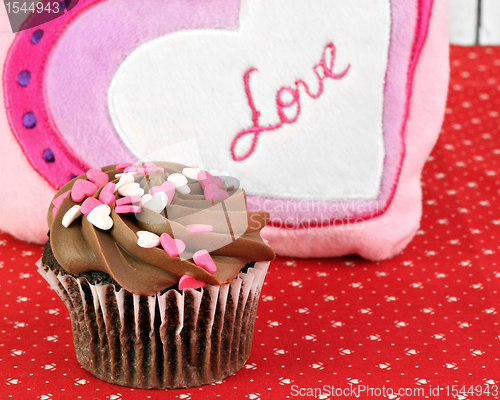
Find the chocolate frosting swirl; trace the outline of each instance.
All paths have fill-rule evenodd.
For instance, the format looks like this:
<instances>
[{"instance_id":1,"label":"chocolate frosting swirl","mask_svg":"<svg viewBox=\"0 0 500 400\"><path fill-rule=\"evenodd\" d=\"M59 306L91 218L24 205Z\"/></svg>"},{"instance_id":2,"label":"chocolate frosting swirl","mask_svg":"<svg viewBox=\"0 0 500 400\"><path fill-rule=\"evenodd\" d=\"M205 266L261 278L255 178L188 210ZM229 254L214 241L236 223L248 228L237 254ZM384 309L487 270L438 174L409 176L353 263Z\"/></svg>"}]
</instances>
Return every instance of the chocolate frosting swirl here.
<instances>
[{"instance_id":1,"label":"chocolate frosting swirl","mask_svg":"<svg viewBox=\"0 0 500 400\"><path fill-rule=\"evenodd\" d=\"M227 190L229 199L206 199L201 185L197 180L189 179L187 186L191 189L188 195L176 191L170 204L160 213L155 212L143 207L140 213L115 213L116 202L110 205L113 224L110 230L102 230L96 227L84 215L74 220L67 228L62 225L63 216L74 206L83 204L72 200L71 194L63 199L53 215L54 203L50 205L47 217L50 230L50 241L54 257L65 270L73 274L97 271L108 273L117 283L130 292L141 295L153 295L178 284L181 277L187 275L209 284L219 285L231 282L246 264L258 261L269 261L275 258L274 251L260 238L260 231L266 224L269 218L268 212L246 211L246 194L241 188L221 186L221 190ZM149 231L159 236L165 233L184 242L186 247L180 256L172 257L160 246L146 249L138 245L137 231ZM156 171L145 174L136 174L135 180L147 194L152 187L161 186L171 174L181 174L186 166L173 163L155 162L155 166L162 167L165 171ZM217 268L216 272L211 273L194 262L193 255L201 249L207 249ZM119 179L114 176L124 172L111 165L101 169L108 175L110 182L118 183ZM86 173L72 180L59 190L54 199L72 189L78 179L88 179ZM193 224L212 225L212 231L193 233L185 226ZM103 185L91 196L98 199ZM118 192L114 195L116 200L121 197Z\"/></svg>"}]
</instances>

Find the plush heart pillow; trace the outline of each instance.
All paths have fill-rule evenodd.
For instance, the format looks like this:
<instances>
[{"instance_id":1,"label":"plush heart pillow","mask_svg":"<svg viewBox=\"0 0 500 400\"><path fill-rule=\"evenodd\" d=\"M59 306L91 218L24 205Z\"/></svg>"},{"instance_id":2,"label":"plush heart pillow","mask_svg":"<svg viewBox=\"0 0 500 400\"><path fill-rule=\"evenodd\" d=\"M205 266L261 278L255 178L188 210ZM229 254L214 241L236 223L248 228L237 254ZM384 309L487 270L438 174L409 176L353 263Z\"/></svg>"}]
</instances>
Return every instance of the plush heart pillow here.
<instances>
[{"instance_id":1,"label":"plush heart pillow","mask_svg":"<svg viewBox=\"0 0 500 400\"><path fill-rule=\"evenodd\" d=\"M131 0L81 0L69 13L48 23L13 34L3 34L0 43L0 61L3 65L0 111L1 154L3 163L0 228L24 239L39 242L46 240L45 211L57 187L92 167L127 161L163 159L228 172L242 181L248 195L248 208L268 211L272 217L263 233L278 254L318 258L355 253L370 259L383 259L401 251L417 231L421 214L420 172L439 132L445 105L448 71L447 2L428 0L225 0L152 0L146 4ZM0 22L4 32L10 26L2 8Z\"/></svg>"}]
</instances>

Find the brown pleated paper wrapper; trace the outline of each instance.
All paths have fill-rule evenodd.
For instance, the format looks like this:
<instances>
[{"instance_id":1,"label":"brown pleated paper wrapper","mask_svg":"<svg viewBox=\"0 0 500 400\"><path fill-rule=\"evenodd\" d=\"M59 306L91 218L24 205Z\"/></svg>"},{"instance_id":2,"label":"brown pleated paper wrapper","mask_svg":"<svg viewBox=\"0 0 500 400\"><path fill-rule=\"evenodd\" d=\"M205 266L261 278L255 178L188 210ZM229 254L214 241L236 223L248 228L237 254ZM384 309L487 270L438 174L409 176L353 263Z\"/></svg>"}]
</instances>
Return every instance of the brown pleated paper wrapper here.
<instances>
[{"instance_id":1,"label":"brown pleated paper wrapper","mask_svg":"<svg viewBox=\"0 0 500 400\"><path fill-rule=\"evenodd\" d=\"M258 300L269 262L258 262L244 273L240 273L230 284L220 286L206 285L199 290L188 289L181 292L171 289L155 296L139 296L122 289L116 292L113 285L90 284L84 277L76 278L70 275L55 274L48 266L43 266L40 259L38 263L40 273L58 294L69 310L77 359L83 368L104 381L123 386L152 389L170 389L200 386L219 381L237 372L249 358L253 336Z\"/></svg>"}]
</instances>

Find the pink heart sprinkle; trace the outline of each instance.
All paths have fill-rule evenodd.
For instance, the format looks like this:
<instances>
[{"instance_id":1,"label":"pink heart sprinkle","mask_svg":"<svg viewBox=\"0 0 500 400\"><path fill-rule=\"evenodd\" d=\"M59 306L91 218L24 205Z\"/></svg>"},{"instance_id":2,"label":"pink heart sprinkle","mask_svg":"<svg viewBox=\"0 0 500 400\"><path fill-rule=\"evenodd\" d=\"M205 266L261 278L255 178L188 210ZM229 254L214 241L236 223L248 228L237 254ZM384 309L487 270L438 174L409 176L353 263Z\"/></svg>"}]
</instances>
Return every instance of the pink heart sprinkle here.
<instances>
[{"instance_id":1,"label":"pink heart sprinkle","mask_svg":"<svg viewBox=\"0 0 500 400\"><path fill-rule=\"evenodd\" d=\"M167 204L171 204L172 201L175 194L175 186L173 182L169 181L165 181L161 186L157 186L153 187L149 190L149 194L152 196L161 191L165 192L167 195L168 199Z\"/></svg>"},{"instance_id":2,"label":"pink heart sprinkle","mask_svg":"<svg viewBox=\"0 0 500 400\"><path fill-rule=\"evenodd\" d=\"M122 163L118 164L115 168L117 170L121 170L131 166L135 164L132 163Z\"/></svg>"},{"instance_id":3,"label":"pink heart sprinkle","mask_svg":"<svg viewBox=\"0 0 500 400\"><path fill-rule=\"evenodd\" d=\"M150 162L144 162L143 167L144 173L147 174L155 171L159 171L164 172L164 169L165 168L156 166L154 163Z\"/></svg>"},{"instance_id":4,"label":"pink heart sprinkle","mask_svg":"<svg viewBox=\"0 0 500 400\"><path fill-rule=\"evenodd\" d=\"M55 216L57 212L58 208L59 207L54 207L52 210L52 218L55 219Z\"/></svg>"},{"instance_id":5,"label":"pink heart sprinkle","mask_svg":"<svg viewBox=\"0 0 500 400\"><path fill-rule=\"evenodd\" d=\"M103 172L99 169L90 169L86 174L88 180L89 180L94 183L97 187L101 187L105 185L109 182L109 178L107 174Z\"/></svg>"},{"instance_id":6,"label":"pink heart sprinkle","mask_svg":"<svg viewBox=\"0 0 500 400\"><path fill-rule=\"evenodd\" d=\"M134 203L141 203L142 197L140 196L129 196L118 199L116 202L116 205L119 206L126 205L130 205Z\"/></svg>"},{"instance_id":7,"label":"pink heart sprinkle","mask_svg":"<svg viewBox=\"0 0 500 400\"><path fill-rule=\"evenodd\" d=\"M93 183L87 180L83 179L77 179L73 186L71 190L71 197L73 201L77 202L81 202L84 198L92 196L97 190L97 186Z\"/></svg>"},{"instance_id":8,"label":"pink heart sprinkle","mask_svg":"<svg viewBox=\"0 0 500 400\"><path fill-rule=\"evenodd\" d=\"M53 204L55 207L59 207L62 202L63 199L67 197L67 195L72 191L70 190L66 192L65 192L59 196L53 199Z\"/></svg>"},{"instance_id":9,"label":"pink heart sprinkle","mask_svg":"<svg viewBox=\"0 0 500 400\"><path fill-rule=\"evenodd\" d=\"M102 202L97 199L93 197L89 197L82 203L80 211L85 215L88 215L92 210L98 206L103 204Z\"/></svg>"},{"instance_id":10,"label":"pink heart sprinkle","mask_svg":"<svg viewBox=\"0 0 500 400\"><path fill-rule=\"evenodd\" d=\"M185 244L182 240L178 239L173 239L169 234L165 233L163 233L160 237L160 242L163 248L171 257L175 257L180 255L185 249L186 248Z\"/></svg>"},{"instance_id":11,"label":"pink heart sprinkle","mask_svg":"<svg viewBox=\"0 0 500 400\"><path fill-rule=\"evenodd\" d=\"M193 225L186 225L186 229L187 227L190 231L190 233L196 233L209 232L213 231L213 226L211 225L195 224L191 224Z\"/></svg>"},{"instance_id":12,"label":"pink heart sprinkle","mask_svg":"<svg viewBox=\"0 0 500 400\"><path fill-rule=\"evenodd\" d=\"M193 254L193 259L196 265L202 267L211 273L216 273L217 269L216 265L211 256L207 250L200 250Z\"/></svg>"},{"instance_id":13,"label":"pink heart sprinkle","mask_svg":"<svg viewBox=\"0 0 500 400\"><path fill-rule=\"evenodd\" d=\"M140 175L141 174L145 175L151 173L155 171L159 171L164 172L164 169L159 167L152 167L148 168L138 168L137 171Z\"/></svg>"},{"instance_id":14,"label":"pink heart sprinkle","mask_svg":"<svg viewBox=\"0 0 500 400\"><path fill-rule=\"evenodd\" d=\"M124 173L133 172L137 172L138 170L138 166L137 166L133 164L129 166L124 169Z\"/></svg>"},{"instance_id":15,"label":"pink heart sprinkle","mask_svg":"<svg viewBox=\"0 0 500 400\"><path fill-rule=\"evenodd\" d=\"M224 182L221 178L216 176L212 176L208 171L203 170L198 173L197 178L199 182L203 189L208 185L214 185L218 187L219 187L223 186Z\"/></svg>"},{"instance_id":16,"label":"pink heart sprinkle","mask_svg":"<svg viewBox=\"0 0 500 400\"><path fill-rule=\"evenodd\" d=\"M112 205L115 200L115 193L114 195L116 185L112 182L110 182L104 186L99 195L99 199L103 204Z\"/></svg>"},{"instance_id":17,"label":"pink heart sprinkle","mask_svg":"<svg viewBox=\"0 0 500 400\"><path fill-rule=\"evenodd\" d=\"M225 191L214 185L210 184L210 185L205 186L204 191L205 199L208 200L221 199L225 199L229 198L229 192Z\"/></svg>"},{"instance_id":18,"label":"pink heart sprinkle","mask_svg":"<svg viewBox=\"0 0 500 400\"><path fill-rule=\"evenodd\" d=\"M183 275L180 279L178 284L179 290L190 289L197 289L202 287L206 284L204 283L206 282L200 281L189 275Z\"/></svg>"},{"instance_id":19,"label":"pink heart sprinkle","mask_svg":"<svg viewBox=\"0 0 500 400\"><path fill-rule=\"evenodd\" d=\"M114 210L116 214L133 213L140 213L142 210L143 209L139 206L126 205L122 205L120 206L116 206Z\"/></svg>"},{"instance_id":20,"label":"pink heart sprinkle","mask_svg":"<svg viewBox=\"0 0 500 400\"><path fill-rule=\"evenodd\" d=\"M147 161L143 163L143 168L158 168L153 162Z\"/></svg>"}]
</instances>

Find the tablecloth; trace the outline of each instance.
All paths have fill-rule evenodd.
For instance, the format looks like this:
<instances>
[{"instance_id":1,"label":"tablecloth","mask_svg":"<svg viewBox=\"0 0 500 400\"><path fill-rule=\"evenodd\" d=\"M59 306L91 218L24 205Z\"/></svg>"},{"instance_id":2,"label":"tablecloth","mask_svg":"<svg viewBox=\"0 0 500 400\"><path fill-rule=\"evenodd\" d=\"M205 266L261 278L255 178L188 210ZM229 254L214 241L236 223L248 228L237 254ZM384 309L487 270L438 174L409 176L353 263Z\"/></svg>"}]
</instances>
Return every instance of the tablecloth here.
<instances>
[{"instance_id":1,"label":"tablecloth","mask_svg":"<svg viewBox=\"0 0 500 400\"><path fill-rule=\"evenodd\" d=\"M75 358L67 310L57 295L37 273L35 264L42 252L42 246L21 242L6 234L0 236L0 399L209 399L378 398L500 398L500 356L500 257L500 169L500 47L451 47L451 89L441 136L423 172L423 216L420 230L405 251L390 260L371 262L353 256L335 259L293 259L278 257L271 265L260 301L251 357L239 373L218 383L198 388L166 391L135 390L102 382L81 368Z\"/></svg>"}]
</instances>

